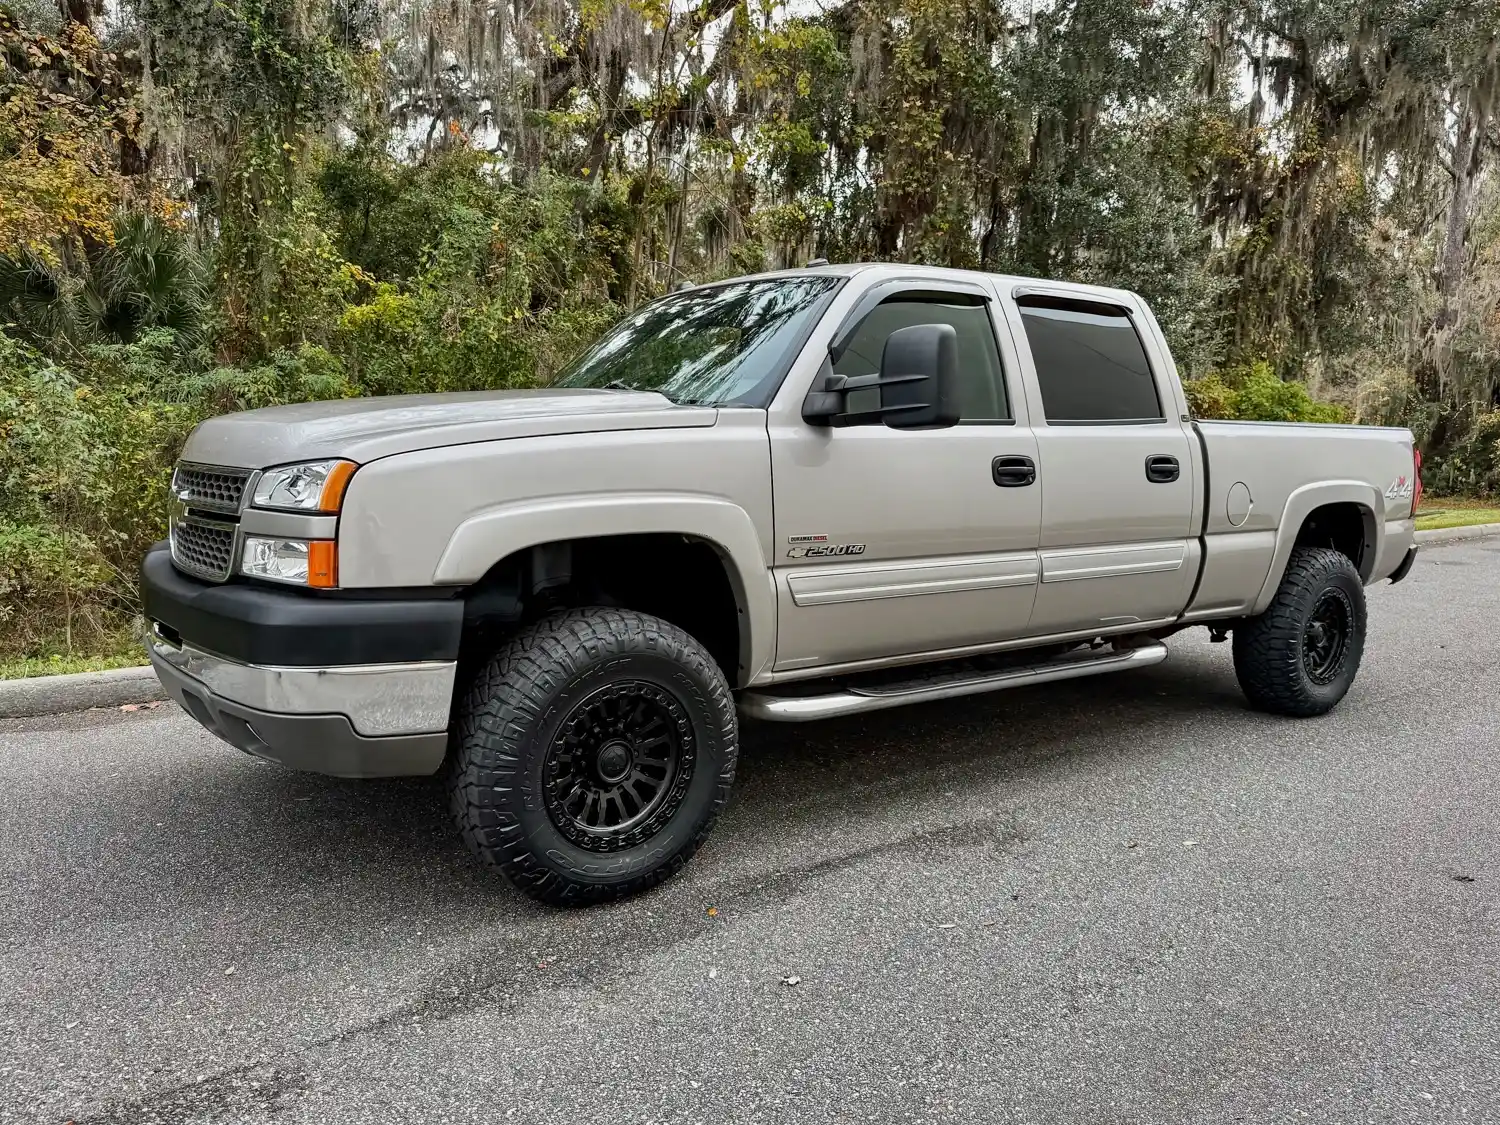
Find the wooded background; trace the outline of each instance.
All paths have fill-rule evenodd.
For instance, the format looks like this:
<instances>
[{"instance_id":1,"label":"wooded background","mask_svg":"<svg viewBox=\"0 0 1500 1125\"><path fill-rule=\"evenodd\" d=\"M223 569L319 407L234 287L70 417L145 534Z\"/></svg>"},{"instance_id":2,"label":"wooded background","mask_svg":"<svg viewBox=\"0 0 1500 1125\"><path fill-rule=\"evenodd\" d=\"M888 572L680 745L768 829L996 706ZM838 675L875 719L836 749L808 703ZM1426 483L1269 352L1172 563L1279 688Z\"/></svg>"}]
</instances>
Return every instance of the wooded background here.
<instances>
[{"instance_id":1,"label":"wooded background","mask_svg":"<svg viewBox=\"0 0 1500 1125\"><path fill-rule=\"evenodd\" d=\"M294 399L540 383L622 311L677 284L807 261L891 259L1123 285L1153 302L1203 415L1410 425L1428 454L1428 488L1484 495L1500 489L1500 3L1468 0L990 0L701 1L643 0L0 0L0 655L118 646L133 608L135 564L144 545L160 535L166 474L188 429L208 413Z\"/></svg>"}]
</instances>

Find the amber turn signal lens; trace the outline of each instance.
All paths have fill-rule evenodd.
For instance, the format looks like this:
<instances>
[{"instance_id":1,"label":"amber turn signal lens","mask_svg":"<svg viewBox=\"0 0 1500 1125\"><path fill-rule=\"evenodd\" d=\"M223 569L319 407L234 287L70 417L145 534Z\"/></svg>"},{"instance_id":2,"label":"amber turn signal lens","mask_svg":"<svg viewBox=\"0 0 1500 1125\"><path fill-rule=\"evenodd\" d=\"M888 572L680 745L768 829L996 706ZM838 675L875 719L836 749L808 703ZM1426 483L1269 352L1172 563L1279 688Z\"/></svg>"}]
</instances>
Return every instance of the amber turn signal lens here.
<instances>
[{"instance_id":1,"label":"amber turn signal lens","mask_svg":"<svg viewBox=\"0 0 1500 1125\"><path fill-rule=\"evenodd\" d=\"M342 506L343 497L349 482L357 467L354 463L347 461L336 461L330 468L322 489L319 500L319 510L323 512L338 512Z\"/></svg>"},{"instance_id":2,"label":"amber turn signal lens","mask_svg":"<svg viewBox=\"0 0 1500 1125\"><path fill-rule=\"evenodd\" d=\"M308 566L307 583L310 588L335 588L337 584L337 558L336 543L332 541L313 541L308 544Z\"/></svg>"}]
</instances>

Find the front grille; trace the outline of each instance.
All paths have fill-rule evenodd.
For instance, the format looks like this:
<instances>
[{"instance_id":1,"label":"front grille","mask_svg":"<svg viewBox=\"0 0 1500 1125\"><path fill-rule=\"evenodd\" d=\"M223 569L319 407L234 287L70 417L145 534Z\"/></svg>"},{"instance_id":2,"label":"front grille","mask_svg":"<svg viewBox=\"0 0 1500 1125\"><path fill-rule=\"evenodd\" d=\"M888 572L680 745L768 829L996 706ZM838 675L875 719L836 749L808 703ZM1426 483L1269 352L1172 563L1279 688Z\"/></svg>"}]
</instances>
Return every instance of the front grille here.
<instances>
[{"instance_id":1,"label":"front grille","mask_svg":"<svg viewBox=\"0 0 1500 1125\"><path fill-rule=\"evenodd\" d=\"M172 560L179 569L202 578L217 582L227 580L233 561L236 527L232 524L210 524L198 521L178 520L171 529Z\"/></svg>"},{"instance_id":2,"label":"front grille","mask_svg":"<svg viewBox=\"0 0 1500 1125\"><path fill-rule=\"evenodd\" d=\"M251 475L249 470L189 463L179 463L174 475L172 488L177 498L184 506L233 513L239 512L247 483Z\"/></svg>"}]
</instances>

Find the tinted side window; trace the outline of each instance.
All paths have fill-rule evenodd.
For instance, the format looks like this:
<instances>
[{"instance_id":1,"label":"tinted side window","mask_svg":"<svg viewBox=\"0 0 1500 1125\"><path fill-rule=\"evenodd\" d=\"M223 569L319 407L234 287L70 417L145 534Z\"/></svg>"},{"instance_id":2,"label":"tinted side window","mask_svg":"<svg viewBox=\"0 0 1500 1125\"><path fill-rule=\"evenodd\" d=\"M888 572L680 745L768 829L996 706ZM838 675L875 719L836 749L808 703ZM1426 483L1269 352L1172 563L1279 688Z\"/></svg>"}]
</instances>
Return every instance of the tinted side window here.
<instances>
[{"instance_id":1,"label":"tinted side window","mask_svg":"<svg viewBox=\"0 0 1500 1125\"><path fill-rule=\"evenodd\" d=\"M885 341L894 331L911 326L934 323L951 325L958 335L959 386L962 421L1009 421L1011 417L1005 393L1001 363L988 310L981 304L945 304L931 300L896 299L880 304L864 318L834 367L835 373L852 377L879 372ZM852 411L875 409L879 404L879 390L873 388L848 395L848 408Z\"/></svg>"},{"instance_id":2,"label":"tinted side window","mask_svg":"<svg viewBox=\"0 0 1500 1125\"><path fill-rule=\"evenodd\" d=\"M1100 422L1165 419L1143 345L1126 311L1111 305L1032 298L1018 302L1038 376L1046 419L1050 422Z\"/></svg>"}]
</instances>

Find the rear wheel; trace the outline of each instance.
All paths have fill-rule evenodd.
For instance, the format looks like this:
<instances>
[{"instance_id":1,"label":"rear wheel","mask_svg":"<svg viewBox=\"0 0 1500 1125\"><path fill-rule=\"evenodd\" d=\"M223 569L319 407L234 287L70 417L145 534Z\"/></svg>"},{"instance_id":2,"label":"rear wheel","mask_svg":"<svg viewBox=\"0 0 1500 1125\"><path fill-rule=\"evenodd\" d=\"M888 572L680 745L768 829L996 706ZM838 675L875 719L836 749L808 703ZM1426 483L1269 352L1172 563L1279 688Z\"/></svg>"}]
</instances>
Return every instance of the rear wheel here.
<instances>
[{"instance_id":1,"label":"rear wheel","mask_svg":"<svg viewBox=\"0 0 1500 1125\"><path fill-rule=\"evenodd\" d=\"M1362 657L1366 625L1366 607L1363 585L1353 563L1341 552L1328 548L1299 548L1293 552L1277 594L1265 613L1235 628L1233 650L1237 678L1251 704L1260 709L1289 716L1306 717L1327 713L1345 696L1355 677Z\"/></svg>"},{"instance_id":2,"label":"rear wheel","mask_svg":"<svg viewBox=\"0 0 1500 1125\"><path fill-rule=\"evenodd\" d=\"M553 904L582 904L620 897L654 885L679 870L702 843L730 794L737 757L737 722L730 689L716 663L692 636L664 621L625 609L574 610L548 618L507 641L478 675L461 707L449 769L450 808L469 848L484 862L500 868L524 893Z\"/></svg>"}]
</instances>

